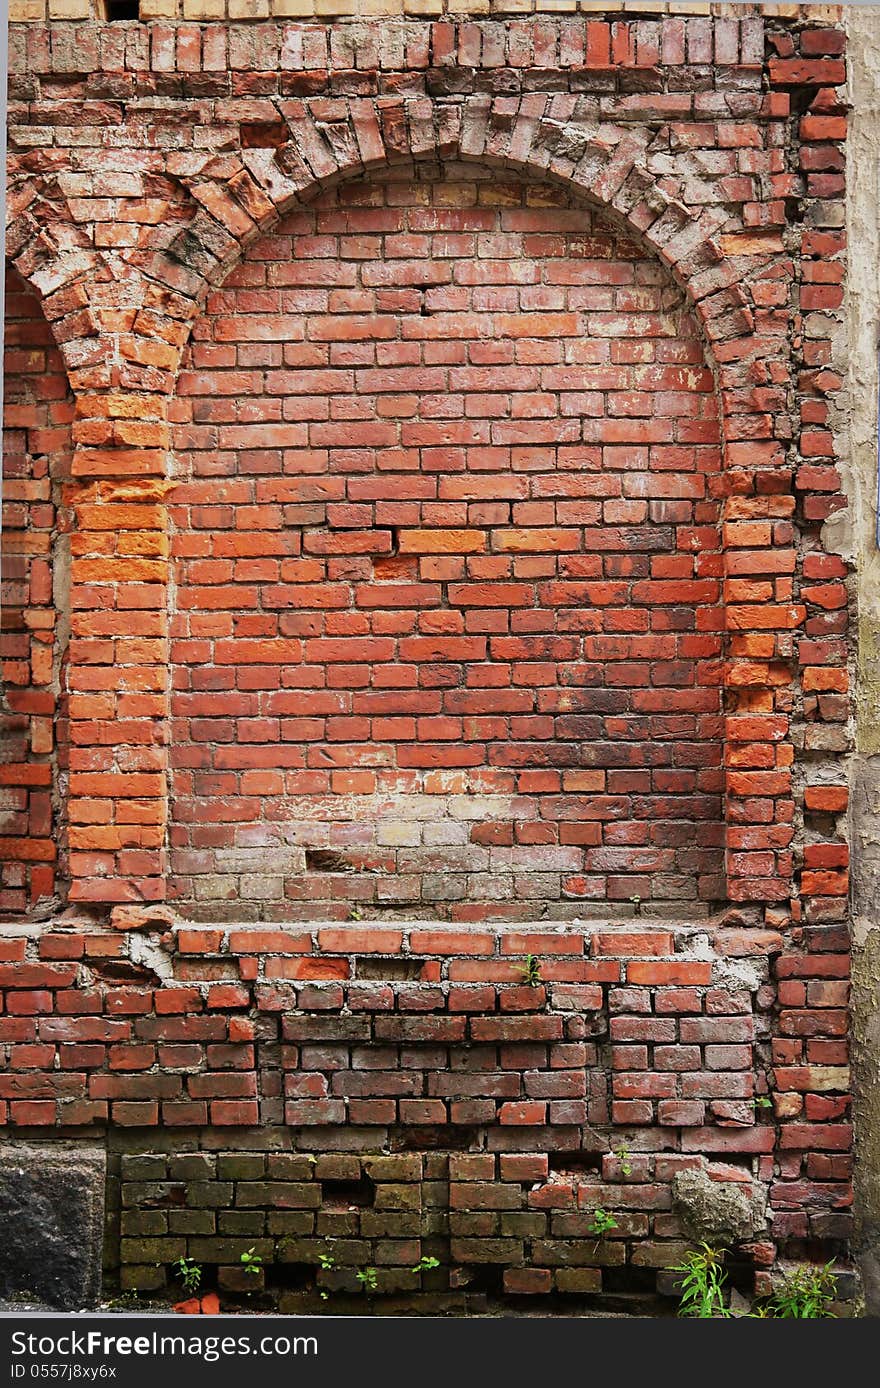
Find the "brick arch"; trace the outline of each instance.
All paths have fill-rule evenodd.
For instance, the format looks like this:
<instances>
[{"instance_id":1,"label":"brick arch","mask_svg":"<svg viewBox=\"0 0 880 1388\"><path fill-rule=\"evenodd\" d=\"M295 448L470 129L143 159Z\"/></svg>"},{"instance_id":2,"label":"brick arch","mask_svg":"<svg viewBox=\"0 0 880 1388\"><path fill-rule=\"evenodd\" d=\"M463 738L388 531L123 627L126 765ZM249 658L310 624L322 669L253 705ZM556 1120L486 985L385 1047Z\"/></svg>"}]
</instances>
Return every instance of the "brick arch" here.
<instances>
[{"instance_id":1,"label":"brick arch","mask_svg":"<svg viewBox=\"0 0 880 1388\"><path fill-rule=\"evenodd\" d=\"M199 171L179 176L198 210L184 227L165 230L165 244L143 262L144 274L191 300L195 312L251 243L293 207L337 183L394 163L438 157L471 160L561 183L591 203L612 209L664 262L689 296L709 343L751 334L753 323L747 295L714 238L728 214L712 207L693 213L647 169L649 136L641 130L604 124L598 129L580 112L577 97L532 95L521 98L471 98L451 106L423 98L378 100L349 99L279 102L280 146L241 149L233 153L205 159Z\"/></svg>"},{"instance_id":2,"label":"brick arch","mask_svg":"<svg viewBox=\"0 0 880 1388\"><path fill-rule=\"evenodd\" d=\"M10 160L9 185L7 195L6 256L39 299L42 313L50 327L75 393L82 387L77 372L87 362L91 365L103 354L98 323L90 303L89 284L106 277L106 266L85 226L78 224L58 180L50 176L32 178L25 167L17 167L16 160Z\"/></svg>"},{"instance_id":3,"label":"brick arch","mask_svg":"<svg viewBox=\"0 0 880 1388\"><path fill-rule=\"evenodd\" d=\"M24 272L55 280L66 355L87 363L78 385L75 473L84 480L82 504L129 505L120 522L152 530L155 543L137 576L160 588L167 582L164 499L168 451L167 406L183 347L210 288L219 284L255 238L321 189L396 162L437 157L476 160L563 184L589 203L611 209L666 265L691 302L707 344L720 398L730 519L765 518L768 534L784 509L767 501L789 485L779 470L784 451L753 399L763 357L772 347L758 335L746 284L715 238L729 214L713 206L693 213L676 196L674 181L657 180L648 167L648 136L640 130L594 122L575 97L533 95L522 98L470 98L453 106L425 99L278 101L279 121L266 144L217 157L188 159L177 177L196 209L183 228L171 218L128 262L128 301L138 301L125 363L118 360L118 345L96 336L84 285L90 274L107 272L77 229L55 259L43 244L32 194L13 210L12 240ZM751 606L730 610L736 650L723 669L730 704L726 743L736 748L727 780L728 825L737 824L734 847L751 849L761 836L750 827L767 819L757 799L786 797L790 777L773 775L788 719L752 717L776 675L748 634L766 621ZM151 829L83 830L83 843L95 852L81 861L84 881L74 886L73 896L96 900L158 899L164 895L164 797L155 789L157 813ZM738 866L728 857L728 893L731 899L780 900L789 895L791 867L784 840L765 839L759 871L744 853ZM137 679L155 693L153 705L144 697L131 736L161 747L167 739L167 704L162 708L167 631L160 625L149 633L154 645L137 647ZM789 630L800 621L800 608L776 606L771 623ZM127 583L133 566L128 560L117 576L97 565L98 582ZM153 758L137 755L134 763L161 778L165 768L162 753ZM738 554L736 574L767 573L767 567ZM129 503L143 504L136 518ZM733 546L751 544L744 534Z\"/></svg>"}]
</instances>

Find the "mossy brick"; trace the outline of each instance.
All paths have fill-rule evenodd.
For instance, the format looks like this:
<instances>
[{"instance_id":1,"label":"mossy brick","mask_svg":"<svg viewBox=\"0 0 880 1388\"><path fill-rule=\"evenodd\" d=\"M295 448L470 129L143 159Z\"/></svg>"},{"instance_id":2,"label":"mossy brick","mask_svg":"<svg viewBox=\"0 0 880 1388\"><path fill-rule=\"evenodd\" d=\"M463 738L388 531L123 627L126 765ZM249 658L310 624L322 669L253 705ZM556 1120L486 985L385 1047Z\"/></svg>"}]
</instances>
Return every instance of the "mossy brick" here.
<instances>
[{"instance_id":1,"label":"mossy brick","mask_svg":"<svg viewBox=\"0 0 880 1388\"><path fill-rule=\"evenodd\" d=\"M120 1163L121 1178L125 1182L141 1182L164 1181L168 1173L168 1158L163 1155L131 1155L123 1154Z\"/></svg>"},{"instance_id":2,"label":"mossy brick","mask_svg":"<svg viewBox=\"0 0 880 1388\"><path fill-rule=\"evenodd\" d=\"M336 1267L327 1271L320 1270L316 1280L316 1285L334 1294L345 1293L351 1294L357 1298L353 1308L357 1311L363 1310L364 1304L364 1291L357 1277L357 1267L353 1265L345 1267Z\"/></svg>"},{"instance_id":3,"label":"mossy brick","mask_svg":"<svg viewBox=\"0 0 880 1388\"><path fill-rule=\"evenodd\" d=\"M235 1202L237 1207L264 1207L282 1209L317 1208L321 1203L321 1189L317 1183L270 1181L249 1182L241 1181L236 1184L235 1193Z\"/></svg>"},{"instance_id":4,"label":"mossy brick","mask_svg":"<svg viewBox=\"0 0 880 1388\"><path fill-rule=\"evenodd\" d=\"M314 1179L316 1162L311 1156L284 1152L282 1153L268 1153L266 1173L270 1179L276 1180L302 1182Z\"/></svg>"},{"instance_id":5,"label":"mossy brick","mask_svg":"<svg viewBox=\"0 0 880 1388\"><path fill-rule=\"evenodd\" d=\"M186 1199L186 1188L184 1184L175 1182L124 1182L121 1188L121 1202L123 1206L146 1207L153 1206L170 1208L183 1205Z\"/></svg>"},{"instance_id":6,"label":"mossy brick","mask_svg":"<svg viewBox=\"0 0 880 1388\"><path fill-rule=\"evenodd\" d=\"M201 1264L235 1264L240 1262L241 1254L246 1252L253 1246L254 1252L266 1260L270 1259L274 1252L274 1241L268 1238L224 1237L217 1236L208 1238L197 1237L189 1240L188 1255Z\"/></svg>"},{"instance_id":7,"label":"mossy brick","mask_svg":"<svg viewBox=\"0 0 880 1388\"><path fill-rule=\"evenodd\" d=\"M687 1253L692 1250L693 1245L686 1242L644 1240L632 1249L630 1260L633 1266L645 1267L666 1270L681 1262Z\"/></svg>"},{"instance_id":8,"label":"mossy brick","mask_svg":"<svg viewBox=\"0 0 880 1388\"><path fill-rule=\"evenodd\" d=\"M363 1160L363 1167L368 1176L378 1183L396 1183L417 1182L422 1179L422 1157L416 1153L384 1156L366 1156Z\"/></svg>"},{"instance_id":9,"label":"mossy brick","mask_svg":"<svg viewBox=\"0 0 880 1388\"><path fill-rule=\"evenodd\" d=\"M341 1240L329 1246L326 1239L283 1239L278 1246L277 1261L285 1263L300 1263L319 1264L320 1256L329 1254L334 1258L337 1268L368 1266L371 1253L371 1244L363 1240Z\"/></svg>"},{"instance_id":10,"label":"mossy brick","mask_svg":"<svg viewBox=\"0 0 880 1388\"><path fill-rule=\"evenodd\" d=\"M265 1271L261 1268L251 1272L241 1265L227 1267L220 1267L217 1271L217 1277L218 1287L223 1290L246 1295L262 1291L265 1286Z\"/></svg>"},{"instance_id":11,"label":"mossy brick","mask_svg":"<svg viewBox=\"0 0 880 1388\"><path fill-rule=\"evenodd\" d=\"M451 1257L456 1262L464 1264L488 1264L510 1266L520 1266L524 1259L524 1247L521 1241L493 1238L452 1238L450 1247Z\"/></svg>"},{"instance_id":12,"label":"mossy brick","mask_svg":"<svg viewBox=\"0 0 880 1388\"><path fill-rule=\"evenodd\" d=\"M174 1210L169 1213L169 1229L172 1234L209 1236L216 1232L216 1213L212 1210Z\"/></svg>"},{"instance_id":13,"label":"mossy brick","mask_svg":"<svg viewBox=\"0 0 880 1388\"><path fill-rule=\"evenodd\" d=\"M520 1210L523 1205L523 1195L520 1187L507 1185L500 1183L472 1183L452 1182L449 1188L449 1203L451 1209L472 1210L490 1209L501 1210Z\"/></svg>"},{"instance_id":14,"label":"mossy brick","mask_svg":"<svg viewBox=\"0 0 880 1388\"><path fill-rule=\"evenodd\" d=\"M582 1238L569 1240L551 1238L536 1240L532 1246L532 1256L537 1263L548 1266L583 1267L623 1266L626 1261L626 1247L624 1243Z\"/></svg>"},{"instance_id":15,"label":"mossy brick","mask_svg":"<svg viewBox=\"0 0 880 1388\"><path fill-rule=\"evenodd\" d=\"M659 1296L680 1298L682 1289L682 1274L669 1270L662 1270L657 1273L656 1280L656 1289Z\"/></svg>"},{"instance_id":16,"label":"mossy brick","mask_svg":"<svg viewBox=\"0 0 880 1388\"><path fill-rule=\"evenodd\" d=\"M420 1240L416 1238L409 1240L400 1240L386 1239L377 1241L373 1247L373 1261L375 1265L403 1267L411 1268L418 1262L421 1255Z\"/></svg>"},{"instance_id":17,"label":"mossy brick","mask_svg":"<svg viewBox=\"0 0 880 1388\"><path fill-rule=\"evenodd\" d=\"M500 1228L502 1235L520 1238L533 1238L546 1236L548 1229L548 1217L545 1212L533 1211L531 1212L502 1212L500 1218Z\"/></svg>"},{"instance_id":18,"label":"mossy brick","mask_svg":"<svg viewBox=\"0 0 880 1388\"><path fill-rule=\"evenodd\" d=\"M595 1294L602 1292L602 1275L600 1269L586 1268L571 1269L567 1268L559 1268L554 1271L553 1278L554 1285L560 1293L579 1294Z\"/></svg>"},{"instance_id":19,"label":"mossy brick","mask_svg":"<svg viewBox=\"0 0 880 1388\"><path fill-rule=\"evenodd\" d=\"M349 1211L337 1210L319 1210L316 1217L315 1232L320 1236L333 1239L343 1237L357 1237L362 1233L362 1229L359 1210L354 1209Z\"/></svg>"},{"instance_id":20,"label":"mossy brick","mask_svg":"<svg viewBox=\"0 0 880 1388\"><path fill-rule=\"evenodd\" d=\"M377 1257L376 1261L377 1283L377 1292L381 1295L391 1295L402 1292L414 1292L418 1287L418 1275L413 1267L397 1266L381 1266L381 1259Z\"/></svg>"},{"instance_id":21,"label":"mossy brick","mask_svg":"<svg viewBox=\"0 0 880 1388\"><path fill-rule=\"evenodd\" d=\"M446 1181L435 1181L425 1180L421 1186L424 1209L446 1209L449 1205L450 1184Z\"/></svg>"},{"instance_id":22,"label":"mossy brick","mask_svg":"<svg viewBox=\"0 0 880 1388\"><path fill-rule=\"evenodd\" d=\"M306 1236L315 1232L315 1214L311 1211L298 1211L269 1211L267 1215L267 1233L275 1237L292 1236Z\"/></svg>"},{"instance_id":23,"label":"mossy brick","mask_svg":"<svg viewBox=\"0 0 880 1388\"><path fill-rule=\"evenodd\" d=\"M616 1227L605 1234L602 1238L617 1240L627 1238L643 1238L649 1231L650 1224L649 1217L645 1214L614 1210L613 1214L616 1221ZM587 1211L588 1227L593 1218L594 1211ZM573 1228L580 1217L572 1215L571 1221ZM579 1231L583 1236L584 1226L580 1225ZM555 1216L562 1221L564 1215Z\"/></svg>"},{"instance_id":24,"label":"mossy brick","mask_svg":"<svg viewBox=\"0 0 880 1388\"><path fill-rule=\"evenodd\" d=\"M314 1169L316 1179L320 1181L358 1181L362 1174L362 1163L359 1157L340 1154L319 1155Z\"/></svg>"},{"instance_id":25,"label":"mossy brick","mask_svg":"<svg viewBox=\"0 0 880 1388\"><path fill-rule=\"evenodd\" d=\"M477 1212L451 1212L448 1217L449 1232L451 1236L466 1238L488 1238L501 1233L501 1212L488 1210Z\"/></svg>"},{"instance_id":26,"label":"mossy brick","mask_svg":"<svg viewBox=\"0 0 880 1388\"><path fill-rule=\"evenodd\" d=\"M248 1153L231 1153L229 1154L219 1154L217 1158L217 1177L222 1180L239 1180L252 1181L261 1179L265 1174L267 1166L267 1158L264 1154Z\"/></svg>"},{"instance_id":27,"label":"mossy brick","mask_svg":"<svg viewBox=\"0 0 880 1388\"><path fill-rule=\"evenodd\" d=\"M218 1208L232 1206L235 1188L232 1182L226 1182L215 1180L206 1181L193 1181L188 1183L186 1189L187 1204L194 1208Z\"/></svg>"},{"instance_id":28,"label":"mossy brick","mask_svg":"<svg viewBox=\"0 0 880 1388\"><path fill-rule=\"evenodd\" d=\"M213 1154L205 1153L194 1153L170 1157L169 1163L169 1175L171 1179L189 1181L209 1181L215 1179L217 1159Z\"/></svg>"},{"instance_id":29,"label":"mossy brick","mask_svg":"<svg viewBox=\"0 0 880 1388\"><path fill-rule=\"evenodd\" d=\"M383 1183L376 1186L374 1206L377 1210L420 1210L422 1206L422 1193L421 1186L416 1184L401 1184Z\"/></svg>"},{"instance_id":30,"label":"mossy brick","mask_svg":"<svg viewBox=\"0 0 880 1388\"><path fill-rule=\"evenodd\" d=\"M449 1176L450 1157L448 1153L438 1152L426 1152L423 1159L424 1169L424 1179L429 1180L448 1180Z\"/></svg>"},{"instance_id":31,"label":"mossy brick","mask_svg":"<svg viewBox=\"0 0 880 1388\"><path fill-rule=\"evenodd\" d=\"M163 1290L167 1285L167 1277L165 1267L157 1267L153 1264L145 1265L125 1265L119 1269L120 1288L124 1291L150 1292Z\"/></svg>"},{"instance_id":32,"label":"mossy brick","mask_svg":"<svg viewBox=\"0 0 880 1388\"><path fill-rule=\"evenodd\" d=\"M451 1154L449 1160L449 1178L450 1182L461 1181L467 1182L482 1181L494 1181L496 1173L496 1157L492 1154Z\"/></svg>"},{"instance_id":33,"label":"mossy brick","mask_svg":"<svg viewBox=\"0 0 880 1388\"><path fill-rule=\"evenodd\" d=\"M135 1237L140 1236L160 1236L169 1232L169 1222L168 1213L164 1211L132 1209L122 1212L120 1223L121 1233L125 1236Z\"/></svg>"},{"instance_id":34,"label":"mossy brick","mask_svg":"<svg viewBox=\"0 0 880 1388\"><path fill-rule=\"evenodd\" d=\"M175 1235L162 1238L121 1238L120 1243L120 1259L123 1264L140 1263L170 1263L187 1254L186 1240Z\"/></svg>"},{"instance_id":35,"label":"mossy brick","mask_svg":"<svg viewBox=\"0 0 880 1388\"><path fill-rule=\"evenodd\" d=\"M321 1255L327 1255L331 1253L326 1240L317 1238L293 1237L281 1239L277 1244L276 1259L279 1263L319 1265Z\"/></svg>"},{"instance_id":36,"label":"mossy brick","mask_svg":"<svg viewBox=\"0 0 880 1388\"><path fill-rule=\"evenodd\" d=\"M266 1216L264 1211L221 1210L217 1216L217 1233L224 1236L262 1237L266 1232Z\"/></svg>"},{"instance_id":37,"label":"mossy brick","mask_svg":"<svg viewBox=\"0 0 880 1388\"><path fill-rule=\"evenodd\" d=\"M359 1268L365 1265L369 1265L372 1254L372 1244L365 1240L348 1238L334 1241L331 1246L331 1252L338 1268L353 1267ZM327 1246L325 1242L324 1246L325 1250Z\"/></svg>"},{"instance_id":38,"label":"mossy brick","mask_svg":"<svg viewBox=\"0 0 880 1388\"><path fill-rule=\"evenodd\" d=\"M388 1212L365 1209L360 1212L360 1227L363 1237L372 1239L379 1238L402 1238L418 1236L423 1232L423 1217L417 1212Z\"/></svg>"}]
</instances>

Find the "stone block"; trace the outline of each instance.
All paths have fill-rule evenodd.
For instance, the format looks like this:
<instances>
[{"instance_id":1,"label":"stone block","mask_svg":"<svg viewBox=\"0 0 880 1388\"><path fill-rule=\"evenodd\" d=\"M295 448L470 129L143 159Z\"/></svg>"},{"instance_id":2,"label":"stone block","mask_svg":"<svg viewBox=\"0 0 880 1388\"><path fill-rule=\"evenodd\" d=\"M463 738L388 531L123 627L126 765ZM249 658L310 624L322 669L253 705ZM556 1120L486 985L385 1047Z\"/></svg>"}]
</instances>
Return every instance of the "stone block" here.
<instances>
[{"instance_id":1,"label":"stone block","mask_svg":"<svg viewBox=\"0 0 880 1388\"><path fill-rule=\"evenodd\" d=\"M106 1172L106 1154L101 1147L56 1143L6 1143L0 1150L0 1227L4 1231L0 1246L0 1298L27 1295L58 1310L71 1311L95 1306L100 1297Z\"/></svg>"}]
</instances>

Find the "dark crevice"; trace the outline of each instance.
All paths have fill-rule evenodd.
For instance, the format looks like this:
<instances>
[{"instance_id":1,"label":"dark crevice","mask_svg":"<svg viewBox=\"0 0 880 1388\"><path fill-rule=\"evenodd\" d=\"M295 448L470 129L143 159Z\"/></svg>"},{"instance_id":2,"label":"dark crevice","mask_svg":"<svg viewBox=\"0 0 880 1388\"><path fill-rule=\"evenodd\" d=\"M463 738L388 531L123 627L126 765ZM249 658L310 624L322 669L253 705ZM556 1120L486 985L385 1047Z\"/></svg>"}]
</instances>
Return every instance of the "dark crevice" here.
<instances>
[{"instance_id":1,"label":"dark crevice","mask_svg":"<svg viewBox=\"0 0 880 1388\"><path fill-rule=\"evenodd\" d=\"M368 1175L364 1173L356 1180L321 1179L322 1207L324 1211L333 1211L348 1210L352 1208L372 1208L375 1202L375 1185Z\"/></svg>"},{"instance_id":2,"label":"dark crevice","mask_svg":"<svg viewBox=\"0 0 880 1388\"><path fill-rule=\"evenodd\" d=\"M305 864L306 870L326 873L336 873L349 872L353 870L351 864L339 853L333 850L319 849L306 849L305 854Z\"/></svg>"},{"instance_id":3,"label":"dark crevice","mask_svg":"<svg viewBox=\"0 0 880 1388\"><path fill-rule=\"evenodd\" d=\"M139 0L106 0L106 18L108 22L131 21L140 21Z\"/></svg>"}]
</instances>

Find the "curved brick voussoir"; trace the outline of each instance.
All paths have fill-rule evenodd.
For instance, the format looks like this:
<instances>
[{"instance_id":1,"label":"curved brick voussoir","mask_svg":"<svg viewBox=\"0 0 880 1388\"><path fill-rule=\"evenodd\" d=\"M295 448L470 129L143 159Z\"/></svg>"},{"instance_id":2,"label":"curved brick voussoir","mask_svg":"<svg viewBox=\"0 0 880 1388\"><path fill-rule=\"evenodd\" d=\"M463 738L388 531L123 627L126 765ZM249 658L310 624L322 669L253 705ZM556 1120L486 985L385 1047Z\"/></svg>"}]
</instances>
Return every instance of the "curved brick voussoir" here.
<instances>
[{"instance_id":1,"label":"curved brick voussoir","mask_svg":"<svg viewBox=\"0 0 880 1388\"><path fill-rule=\"evenodd\" d=\"M652 245L682 283L724 262L713 236L729 214L716 208L691 210L662 188L648 167L649 132L602 122L575 96L534 94L520 97L470 97L454 104L423 98L278 100L275 104L289 135L282 145L269 148L247 148L209 160L192 153L173 156L174 174L197 206L183 227L159 227L142 264L146 277L176 290L193 313L210 288L219 284L256 236L270 230L293 206L338 183L386 165L437 157L479 161L558 180L591 202L609 206ZM710 336L723 336L748 327L748 302L742 288L735 287L741 320L716 324L714 314L700 306Z\"/></svg>"}]
</instances>

